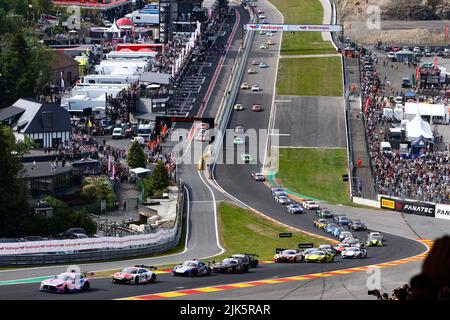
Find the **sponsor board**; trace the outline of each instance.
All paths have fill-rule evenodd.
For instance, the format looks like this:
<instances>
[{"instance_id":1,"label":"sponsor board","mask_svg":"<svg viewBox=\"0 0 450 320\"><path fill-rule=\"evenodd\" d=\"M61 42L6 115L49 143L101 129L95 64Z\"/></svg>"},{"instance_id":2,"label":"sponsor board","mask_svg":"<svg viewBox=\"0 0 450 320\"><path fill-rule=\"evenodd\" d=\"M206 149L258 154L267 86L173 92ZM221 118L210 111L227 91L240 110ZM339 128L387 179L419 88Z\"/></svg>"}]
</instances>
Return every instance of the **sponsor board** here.
<instances>
[{"instance_id":1,"label":"sponsor board","mask_svg":"<svg viewBox=\"0 0 450 320\"><path fill-rule=\"evenodd\" d=\"M435 216L436 218L450 220L450 205L438 204L436 204L435 211Z\"/></svg>"},{"instance_id":2,"label":"sponsor board","mask_svg":"<svg viewBox=\"0 0 450 320\"><path fill-rule=\"evenodd\" d=\"M395 210L395 200L386 198L385 197L381 197L380 202L381 200L381 208L390 209Z\"/></svg>"},{"instance_id":3,"label":"sponsor board","mask_svg":"<svg viewBox=\"0 0 450 320\"><path fill-rule=\"evenodd\" d=\"M416 201L412 201L396 199L389 198L385 197L381 197L380 202L381 208L385 209L389 209L409 214L423 215L424 216L435 217L435 204L428 203Z\"/></svg>"},{"instance_id":4,"label":"sponsor board","mask_svg":"<svg viewBox=\"0 0 450 320\"><path fill-rule=\"evenodd\" d=\"M342 25L297 25L275 24L245 24L245 30L248 31L254 30L255 31L261 30L270 31L280 31L301 32L342 32Z\"/></svg>"}]
</instances>

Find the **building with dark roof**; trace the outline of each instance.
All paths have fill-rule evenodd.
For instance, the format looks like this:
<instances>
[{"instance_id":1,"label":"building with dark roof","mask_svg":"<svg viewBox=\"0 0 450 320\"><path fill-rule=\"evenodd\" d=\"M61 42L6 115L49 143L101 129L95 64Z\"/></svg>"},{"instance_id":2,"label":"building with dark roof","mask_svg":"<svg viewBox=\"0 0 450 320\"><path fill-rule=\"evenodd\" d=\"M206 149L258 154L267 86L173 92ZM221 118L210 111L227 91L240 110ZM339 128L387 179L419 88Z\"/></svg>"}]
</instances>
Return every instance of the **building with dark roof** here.
<instances>
[{"instance_id":1,"label":"building with dark roof","mask_svg":"<svg viewBox=\"0 0 450 320\"><path fill-rule=\"evenodd\" d=\"M23 140L26 136L37 143L40 148L53 148L57 145L65 144L69 142L71 135L71 129L70 116L68 111L56 104L42 104L33 99L20 99L11 106L0 110L0 121L12 127L17 140Z\"/></svg>"},{"instance_id":2,"label":"building with dark roof","mask_svg":"<svg viewBox=\"0 0 450 320\"><path fill-rule=\"evenodd\" d=\"M68 55L63 52L65 51L56 50L52 50L56 57L55 63L51 66L53 73L53 78L52 83L57 86L60 87L64 86L64 88L73 86L79 77L79 62L74 59ZM61 80L61 79L63 79L63 84Z\"/></svg>"}]
</instances>

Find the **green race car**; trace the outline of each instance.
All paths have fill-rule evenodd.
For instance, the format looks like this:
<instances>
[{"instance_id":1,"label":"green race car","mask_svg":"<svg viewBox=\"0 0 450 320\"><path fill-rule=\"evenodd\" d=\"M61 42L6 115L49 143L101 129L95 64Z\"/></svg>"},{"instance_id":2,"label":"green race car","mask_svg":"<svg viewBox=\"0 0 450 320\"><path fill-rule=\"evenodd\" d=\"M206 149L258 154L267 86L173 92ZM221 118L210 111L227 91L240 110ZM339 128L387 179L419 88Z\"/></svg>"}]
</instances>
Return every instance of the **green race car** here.
<instances>
[{"instance_id":1,"label":"green race car","mask_svg":"<svg viewBox=\"0 0 450 320\"><path fill-rule=\"evenodd\" d=\"M235 145L240 145L244 143L244 139L241 137L236 136L233 141Z\"/></svg>"},{"instance_id":2,"label":"green race car","mask_svg":"<svg viewBox=\"0 0 450 320\"><path fill-rule=\"evenodd\" d=\"M320 263L333 262L334 260L334 256L332 253L323 251L321 250L316 250L306 255L304 259L305 262L316 262Z\"/></svg>"},{"instance_id":3,"label":"green race car","mask_svg":"<svg viewBox=\"0 0 450 320\"><path fill-rule=\"evenodd\" d=\"M383 236L378 232L370 232L366 241L366 245L367 247L372 246L384 246Z\"/></svg>"}]
</instances>

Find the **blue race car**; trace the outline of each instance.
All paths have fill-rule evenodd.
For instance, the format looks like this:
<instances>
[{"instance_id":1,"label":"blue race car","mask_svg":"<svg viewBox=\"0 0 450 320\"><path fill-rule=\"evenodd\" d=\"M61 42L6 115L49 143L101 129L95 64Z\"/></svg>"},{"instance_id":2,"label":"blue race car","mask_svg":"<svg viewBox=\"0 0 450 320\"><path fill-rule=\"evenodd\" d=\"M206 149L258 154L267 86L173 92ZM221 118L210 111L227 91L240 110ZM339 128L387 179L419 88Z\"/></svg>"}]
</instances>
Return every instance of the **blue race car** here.
<instances>
[{"instance_id":1,"label":"blue race car","mask_svg":"<svg viewBox=\"0 0 450 320\"><path fill-rule=\"evenodd\" d=\"M210 266L200 261L194 259L194 260L185 261L183 264L177 266L173 268L172 275L175 276L190 276L192 277L204 275L209 275L211 274L211 270Z\"/></svg>"}]
</instances>

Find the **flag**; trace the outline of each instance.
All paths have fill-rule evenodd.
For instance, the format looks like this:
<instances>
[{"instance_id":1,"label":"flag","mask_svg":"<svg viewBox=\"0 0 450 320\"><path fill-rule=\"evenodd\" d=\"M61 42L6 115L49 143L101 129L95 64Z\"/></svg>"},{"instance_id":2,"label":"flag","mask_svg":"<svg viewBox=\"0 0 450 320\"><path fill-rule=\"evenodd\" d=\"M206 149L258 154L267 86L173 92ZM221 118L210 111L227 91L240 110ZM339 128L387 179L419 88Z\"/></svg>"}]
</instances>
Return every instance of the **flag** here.
<instances>
[{"instance_id":1,"label":"flag","mask_svg":"<svg viewBox=\"0 0 450 320\"><path fill-rule=\"evenodd\" d=\"M367 113L369 107L371 102L371 98L370 97L366 97L365 105L364 110L365 113Z\"/></svg>"},{"instance_id":2,"label":"flag","mask_svg":"<svg viewBox=\"0 0 450 320\"><path fill-rule=\"evenodd\" d=\"M444 31L445 36L445 40L448 40L449 32L449 27L447 24L445 27L445 33Z\"/></svg>"},{"instance_id":3,"label":"flag","mask_svg":"<svg viewBox=\"0 0 450 320\"><path fill-rule=\"evenodd\" d=\"M64 79L63 74L64 73L60 72L61 82L61 91L64 91L65 87Z\"/></svg>"},{"instance_id":4,"label":"flag","mask_svg":"<svg viewBox=\"0 0 450 320\"><path fill-rule=\"evenodd\" d=\"M90 120L88 122L88 126L91 127L92 127L92 124Z\"/></svg>"},{"instance_id":5,"label":"flag","mask_svg":"<svg viewBox=\"0 0 450 320\"><path fill-rule=\"evenodd\" d=\"M416 81L419 81L420 77L420 70L419 65L416 69Z\"/></svg>"},{"instance_id":6,"label":"flag","mask_svg":"<svg viewBox=\"0 0 450 320\"><path fill-rule=\"evenodd\" d=\"M111 170L111 155L108 155L108 172L112 171Z\"/></svg>"},{"instance_id":7,"label":"flag","mask_svg":"<svg viewBox=\"0 0 450 320\"><path fill-rule=\"evenodd\" d=\"M115 165L113 165L112 168L112 179L115 179L115 176L116 172Z\"/></svg>"}]
</instances>

